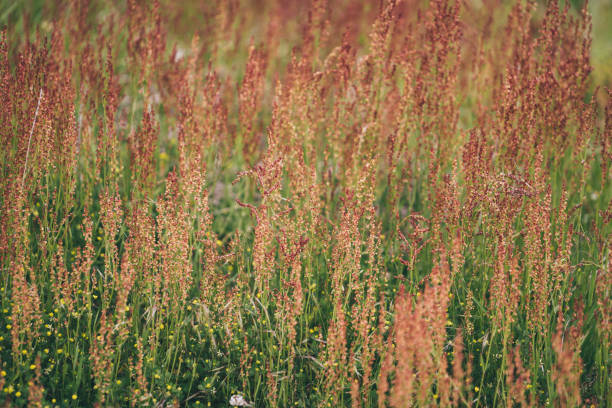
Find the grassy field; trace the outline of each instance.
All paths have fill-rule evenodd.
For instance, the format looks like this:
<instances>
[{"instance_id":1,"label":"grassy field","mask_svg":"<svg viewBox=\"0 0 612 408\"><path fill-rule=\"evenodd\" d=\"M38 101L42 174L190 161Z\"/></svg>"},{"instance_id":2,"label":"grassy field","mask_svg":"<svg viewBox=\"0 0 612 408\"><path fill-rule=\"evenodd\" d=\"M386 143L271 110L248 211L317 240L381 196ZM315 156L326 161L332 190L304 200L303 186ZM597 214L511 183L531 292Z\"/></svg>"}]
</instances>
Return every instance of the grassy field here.
<instances>
[{"instance_id":1,"label":"grassy field","mask_svg":"<svg viewBox=\"0 0 612 408\"><path fill-rule=\"evenodd\" d=\"M612 407L612 90L612 5L604 0L592 4L486 0L285 0L169 1L35 0L0 2L0 406L57 407L381 407Z\"/></svg>"}]
</instances>

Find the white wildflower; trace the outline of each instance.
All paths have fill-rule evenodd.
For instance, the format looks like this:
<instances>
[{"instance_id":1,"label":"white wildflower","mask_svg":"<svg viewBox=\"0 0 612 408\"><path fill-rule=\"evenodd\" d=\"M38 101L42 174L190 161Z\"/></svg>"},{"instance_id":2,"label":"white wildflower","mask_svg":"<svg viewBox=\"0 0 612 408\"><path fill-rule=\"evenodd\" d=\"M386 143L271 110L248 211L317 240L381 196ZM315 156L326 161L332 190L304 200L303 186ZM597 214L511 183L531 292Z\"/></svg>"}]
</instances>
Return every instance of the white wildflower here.
<instances>
[{"instance_id":1,"label":"white wildflower","mask_svg":"<svg viewBox=\"0 0 612 408\"><path fill-rule=\"evenodd\" d=\"M253 407L253 405L245 400L245 398L241 395L232 395L229 402L231 406L248 407Z\"/></svg>"}]
</instances>

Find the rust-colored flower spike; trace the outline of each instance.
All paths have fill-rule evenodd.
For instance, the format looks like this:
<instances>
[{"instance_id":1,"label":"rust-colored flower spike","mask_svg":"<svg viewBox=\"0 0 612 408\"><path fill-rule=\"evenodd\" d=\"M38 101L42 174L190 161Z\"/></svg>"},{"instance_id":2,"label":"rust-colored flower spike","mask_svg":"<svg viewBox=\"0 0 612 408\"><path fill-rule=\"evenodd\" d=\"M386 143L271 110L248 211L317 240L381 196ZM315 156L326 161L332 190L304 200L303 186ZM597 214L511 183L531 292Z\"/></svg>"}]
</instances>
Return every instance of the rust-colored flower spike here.
<instances>
[{"instance_id":1,"label":"rust-colored flower spike","mask_svg":"<svg viewBox=\"0 0 612 408\"><path fill-rule=\"evenodd\" d=\"M464 356L465 349L463 341L463 331L459 328L456 333L453 345L452 378L452 393L451 400L454 407L462 406L460 404L465 402L463 395L463 390L465 387L465 383L466 373L463 367L465 355Z\"/></svg>"},{"instance_id":2,"label":"rust-colored flower spike","mask_svg":"<svg viewBox=\"0 0 612 408\"><path fill-rule=\"evenodd\" d=\"M145 94L148 94L148 83L151 78L157 71L162 59L166 46L166 31L160 8L160 4L158 0L151 2L145 2L133 0L129 0L127 6L127 23L129 35L127 44L128 46L128 55L133 61L138 70L135 74L139 75L140 81L140 86L144 88Z\"/></svg>"},{"instance_id":3,"label":"rust-colored flower spike","mask_svg":"<svg viewBox=\"0 0 612 408\"><path fill-rule=\"evenodd\" d=\"M511 327L517 316L519 309L519 304L521 293L520 289L521 284L520 271L517 259L512 253L512 247L506 242L506 238L499 236L497 246L497 258L494 269L494 272L490 282L491 302L493 321L493 326L501 330L505 333L503 338L507 338Z\"/></svg>"},{"instance_id":4,"label":"rust-colored flower spike","mask_svg":"<svg viewBox=\"0 0 612 408\"><path fill-rule=\"evenodd\" d=\"M328 7L327 0L309 0L308 18L306 24L304 25L303 44L301 45L302 49L302 56L307 64L311 64L318 59L318 54L319 50L315 48L315 45L323 49L325 48L326 26L330 23L325 19Z\"/></svg>"},{"instance_id":5,"label":"rust-colored flower spike","mask_svg":"<svg viewBox=\"0 0 612 408\"><path fill-rule=\"evenodd\" d=\"M389 52L391 44L391 38L393 34L394 25L398 16L396 10L401 0L390 0L385 1L380 13L373 25L370 34L370 45L373 62L379 67L384 69L389 66L388 64Z\"/></svg>"},{"instance_id":6,"label":"rust-colored flower spike","mask_svg":"<svg viewBox=\"0 0 612 408\"><path fill-rule=\"evenodd\" d=\"M136 361L134 364L133 359L130 365L131 377L135 379L135 383L132 389L133 394L137 397L139 402L145 402L153 397L151 395L147 390L149 389L149 384L145 374L144 366L145 358L144 349L141 337L136 339L135 347L137 351Z\"/></svg>"},{"instance_id":7,"label":"rust-colored flower spike","mask_svg":"<svg viewBox=\"0 0 612 408\"><path fill-rule=\"evenodd\" d=\"M178 308L186 299L192 284L191 262L189 248L189 219L185 208L186 202L176 198L182 196L176 173L171 171L166 178L166 191L158 206L157 227L157 234L159 241L160 274L162 278L161 297L161 306L167 308L172 313L178 312Z\"/></svg>"},{"instance_id":8,"label":"rust-colored flower spike","mask_svg":"<svg viewBox=\"0 0 612 408\"><path fill-rule=\"evenodd\" d=\"M104 258L104 272L103 285L104 287L103 300L104 307L108 307L113 296L113 292L118 282L118 274L120 267L119 253L116 240L123 221L123 211L121 199L118 191L118 187L116 184L100 192L100 218L102 222L103 240L105 253Z\"/></svg>"},{"instance_id":9,"label":"rust-colored flower spike","mask_svg":"<svg viewBox=\"0 0 612 408\"><path fill-rule=\"evenodd\" d=\"M128 305L128 299L136 282L137 277L136 272L129 258L129 252L125 251L123 254L121 264L121 271L116 282L117 292L115 303L115 310L114 317L117 321L116 337L115 338L118 344L121 344L126 341L130 332L132 319L131 320L130 308Z\"/></svg>"},{"instance_id":10,"label":"rust-colored flower spike","mask_svg":"<svg viewBox=\"0 0 612 408\"><path fill-rule=\"evenodd\" d=\"M390 393L390 406L397 407L408 406L424 399L427 388L431 380L433 365L431 358L431 337L418 335L417 333L426 333L427 325L421 313L421 307L413 304L412 297L402 288L398 294L395 307L395 319L393 332L394 342L386 352L393 350L397 362L395 368L395 378L392 382ZM419 369L419 376L414 372Z\"/></svg>"},{"instance_id":11,"label":"rust-colored flower spike","mask_svg":"<svg viewBox=\"0 0 612 408\"><path fill-rule=\"evenodd\" d=\"M426 405L432 403L432 396L430 392L434 383L438 384L440 400L450 403L451 397L452 382L447 372L447 361L443 351L446 335L446 315L448 304L450 284L448 263L435 266L431 274L431 279L424 293L414 301L412 296L402 287L396 299L394 314L395 320L391 337L393 341L387 348L386 353L394 353L394 358L385 357L379 381L384 382L389 374L394 373L394 378L389 385L390 405L394 407L402 407L414 404Z\"/></svg>"},{"instance_id":12,"label":"rust-colored flower spike","mask_svg":"<svg viewBox=\"0 0 612 408\"><path fill-rule=\"evenodd\" d=\"M530 396L531 392L529 391L533 386L530 382L530 374L529 369L523 366L520 353L520 347L517 346L513 349L509 350L507 367L506 372L506 382L508 390L506 400L506 404L507 408L511 408L518 404L522 407L525 406L530 406Z\"/></svg>"},{"instance_id":13,"label":"rust-colored flower spike","mask_svg":"<svg viewBox=\"0 0 612 408\"><path fill-rule=\"evenodd\" d=\"M266 397L271 407L277 406L278 392L278 381L274 372L272 372L269 362L266 366L266 377L267 393Z\"/></svg>"},{"instance_id":14,"label":"rust-colored flower spike","mask_svg":"<svg viewBox=\"0 0 612 408\"><path fill-rule=\"evenodd\" d=\"M92 339L89 351L89 360L92 367L92 376L97 388L98 398L101 404L104 404L110 391L112 375L113 375L113 356L116 350L116 346L113 341L113 328L115 325L107 310L102 310L99 321L99 327Z\"/></svg>"},{"instance_id":15,"label":"rust-colored flower spike","mask_svg":"<svg viewBox=\"0 0 612 408\"><path fill-rule=\"evenodd\" d=\"M256 154L260 148L261 140L261 131L257 125L257 119L263 93L263 82L265 74L267 61L267 55L261 48L257 48L252 43L249 48L249 53L244 76L239 91L239 116L242 132L243 154L246 161L250 163L255 163L257 158Z\"/></svg>"},{"instance_id":16,"label":"rust-colored flower spike","mask_svg":"<svg viewBox=\"0 0 612 408\"><path fill-rule=\"evenodd\" d=\"M35 335L40 327L40 316L41 316L39 291L35 283L34 272L30 265L30 257L29 252L25 250L30 247L30 241L26 232L25 227L27 224L24 218L13 217L22 227L15 225L12 229L15 234L16 240L16 250L14 256L9 263L9 268L12 285L12 293L11 300L14 305L11 311L11 317L12 327L10 328L13 353L18 358L22 349L30 348Z\"/></svg>"},{"instance_id":17,"label":"rust-colored flower spike","mask_svg":"<svg viewBox=\"0 0 612 408\"><path fill-rule=\"evenodd\" d=\"M150 107L145 106L141 123L140 128L137 132L131 134L129 138L131 158L130 159L130 164L132 176L132 180L136 186L135 191L149 195L155 181L155 170L154 153L156 149L158 137L158 125L156 121L155 116Z\"/></svg>"},{"instance_id":18,"label":"rust-colored flower spike","mask_svg":"<svg viewBox=\"0 0 612 408\"><path fill-rule=\"evenodd\" d=\"M579 406L581 402L580 384L581 384L580 378L582 371L582 360L580 354L580 348L582 340L583 308L581 300L577 300L576 308L574 316L574 322L567 334L563 328L567 323L562 313L560 312L557 319L557 327L552 340L552 347L556 355L556 361L551 370L551 377L555 384L555 403L559 406Z\"/></svg>"}]
</instances>

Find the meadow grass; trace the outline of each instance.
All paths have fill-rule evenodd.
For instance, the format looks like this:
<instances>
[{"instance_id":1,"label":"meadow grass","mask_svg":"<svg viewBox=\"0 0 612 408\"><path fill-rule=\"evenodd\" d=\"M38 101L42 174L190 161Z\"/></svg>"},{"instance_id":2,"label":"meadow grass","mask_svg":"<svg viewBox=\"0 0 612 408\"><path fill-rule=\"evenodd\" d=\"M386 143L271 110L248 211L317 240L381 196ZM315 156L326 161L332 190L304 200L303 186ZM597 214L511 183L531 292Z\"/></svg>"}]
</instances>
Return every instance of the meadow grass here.
<instances>
[{"instance_id":1,"label":"meadow grass","mask_svg":"<svg viewBox=\"0 0 612 408\"><path fill-rule=\"evenodd\" d=\"M612 94L602 19L611 9L595 1L596 22L581 2L362 0L175 2L73 0L0 2L0 138L0 406L81 407L91 406L196 407L249 403L256 407L495 407L500 406L611 407L612 273Z\"/></svg>"}]
</instances>

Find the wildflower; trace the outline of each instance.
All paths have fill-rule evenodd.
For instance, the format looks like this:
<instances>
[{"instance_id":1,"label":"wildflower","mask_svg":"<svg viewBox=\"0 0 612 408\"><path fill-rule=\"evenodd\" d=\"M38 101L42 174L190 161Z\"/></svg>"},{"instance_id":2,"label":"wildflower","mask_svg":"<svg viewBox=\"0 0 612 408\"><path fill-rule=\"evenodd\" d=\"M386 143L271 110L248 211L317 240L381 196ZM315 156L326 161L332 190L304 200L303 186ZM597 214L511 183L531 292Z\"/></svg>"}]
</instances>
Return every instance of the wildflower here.
<instances>
[{"instance_id":1,"label":"wildflower","mask_svg":"<svg viewBox=\"0 0 612 408\"><path fill-rule=\"evenodd\" d=\"M237 395L232 395L229 402L230 406L251 407L252 407L252 404L246 401L242 395L241 395L235 394Z\"/></svg>"}]
</instances>

